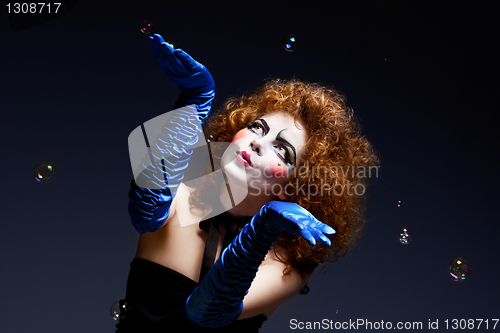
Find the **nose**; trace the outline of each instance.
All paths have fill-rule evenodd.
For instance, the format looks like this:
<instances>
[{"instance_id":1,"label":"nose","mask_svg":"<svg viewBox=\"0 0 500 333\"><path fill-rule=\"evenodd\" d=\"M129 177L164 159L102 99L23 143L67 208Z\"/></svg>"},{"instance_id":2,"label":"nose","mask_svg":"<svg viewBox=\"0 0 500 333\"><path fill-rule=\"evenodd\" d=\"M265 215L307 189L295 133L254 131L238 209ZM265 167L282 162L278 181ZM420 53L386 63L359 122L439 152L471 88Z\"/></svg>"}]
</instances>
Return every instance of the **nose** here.
<instances>
[{"instance_id":1,"label":"nose","mask_svg":"<svg viewBox=\"0 0 500 333\"><path fill-rule=\"evenodd\" d=\"M262 150L263 144L262 140L264 139L261 137L259 138L257 138L250 142L250 148L257 153L258 156L262 155Z\"/></svg>"}]
</instances>

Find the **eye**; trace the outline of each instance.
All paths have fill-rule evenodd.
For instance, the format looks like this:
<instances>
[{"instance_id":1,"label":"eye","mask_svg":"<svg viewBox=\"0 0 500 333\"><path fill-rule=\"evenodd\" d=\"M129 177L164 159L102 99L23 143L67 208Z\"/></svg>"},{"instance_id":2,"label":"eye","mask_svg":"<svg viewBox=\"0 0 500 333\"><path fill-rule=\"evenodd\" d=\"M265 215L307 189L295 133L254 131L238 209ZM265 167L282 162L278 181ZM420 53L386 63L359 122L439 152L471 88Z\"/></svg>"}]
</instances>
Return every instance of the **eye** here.
<instances>
[{"instance_id":1,"label":"eye","mask_svg":"<svg viewBox=\"0 0 500 333\"><path fill-rule=\"evenodd\" d=\"M278 157L285 163L288 164L293 165L293 163L290 158L290 153L287 148L283 145L277 145L279 146L275 146L275 148L277 152Z\"/></svg>"},{"instance_id":2,"label":"eye","mask_svg":"<svg viewBox=\"0 0 500 333\"><path fill-rule=\"evenodd\" d=\"M256 121L255 121L247 127L249 130L255 133L261 135L259 136L264 136L265 134L265 130L264 126L260 123Z\"/></svg>"}]
</instances>

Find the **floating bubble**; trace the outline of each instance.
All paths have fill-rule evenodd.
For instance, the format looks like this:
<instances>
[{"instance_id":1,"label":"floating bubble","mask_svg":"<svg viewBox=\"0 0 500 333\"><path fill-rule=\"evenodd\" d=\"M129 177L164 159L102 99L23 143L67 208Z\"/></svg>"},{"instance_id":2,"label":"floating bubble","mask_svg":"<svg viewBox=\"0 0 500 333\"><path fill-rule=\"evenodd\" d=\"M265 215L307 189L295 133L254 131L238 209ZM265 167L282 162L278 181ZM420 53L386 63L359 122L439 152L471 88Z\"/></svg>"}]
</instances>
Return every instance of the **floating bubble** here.
<instances>
[{"instance_id":1,"label":"floating bubble","mask_svg":"<svg viewBox=\"0 0 500 333\"><path fill-rule=\"evenodd\" d=\"M398 206L400 208L402 203L400 199L397 204L397 208Z\"/></svg>"},{"instance_id":2,"label":"floating bubble","mask_svg":"<svg viewBox=\"0 0 500 333\"><path fill-rule=\"evenodd\" d=\"M291 52L292 52L297 48L298 44L296 37L292 34L290 34L286 36L285 37L283 40L283 47L286 51Z\"/></svg>"},{"instance_id":3,"label":"floating bubble","mask_svg":"<svg viewBox=\"0 0 500 333\"><path fill-rule=\"evenodd\" d=\"M41 183L47 183L51 182L54 178L56 174L56 169L54 165L50 163L46 162L42 162L37 164L34 168L34 175L36 180Z\"/></svg>"},{"instance_id":4,"label":"floating bubble","mask_svg":"<svg viewBox=\"0 0 500 333\"><path fill-rule=\"evenodd\" d=\"M411 242L411 238L409 230L406 228L401 228L399 232L398 237L399 242L405 245L407 245Z\"/></svg>"},{"instance_id":5,"label":"floating bubble","mask_svg":"<svg viewBox=\"0 0 500 333\"><path fill-rule=\"evenodd\" d=\"M471 272L471 269L469 263L461 257L458 257L450 261L449 267L449 271L451 278L455 281L460 282L466 280L469 276Z\"/></svg>"},{"instance_id":6,"label":"floating bubble","mask_svg":"<svg viewBox=\"0 0 500 333\"><path fill-rule=\"evenodd\" d=\"M128 305L126 301L122 299L120 300L115 302L111 305L110 312L111 316L115 321L119 321L125 317L125 313L128 309Z\"/></svg>"},{"instance_id":7,"label":"floating bubble","mask_svg":"<svg viewBox=\"0 0 500 333\"><path fill-rule=\"evenodd\" d=\"M150 35L153 31L153 23L151 21L145 20L141 25L141 32L145 34Z\"/></svg>"}]
</instances>

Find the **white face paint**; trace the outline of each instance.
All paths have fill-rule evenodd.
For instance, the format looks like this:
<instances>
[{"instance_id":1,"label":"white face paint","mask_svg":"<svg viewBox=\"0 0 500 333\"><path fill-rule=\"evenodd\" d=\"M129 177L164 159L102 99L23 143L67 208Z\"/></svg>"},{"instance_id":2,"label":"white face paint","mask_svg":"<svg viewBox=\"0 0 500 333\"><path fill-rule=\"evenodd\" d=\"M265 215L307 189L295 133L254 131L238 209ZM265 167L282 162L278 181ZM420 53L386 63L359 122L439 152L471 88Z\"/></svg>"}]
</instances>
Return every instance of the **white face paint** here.
<instances>
[{"instance_id":1,"label":"white face paint","mask_svg":"<svg viewBox=\"0 0 500 333\"><path fill-rule=\"evenodd\" d=\"M307 139L306 132L300 123L296 124L292 116L282 112L275 112L265 115L237 133L231 144L222 157L223 172L239 186L246 186L250 194L269 192L271 188L283 187L287 184L291 173L301 161L301 154ZM276 189L271 192L276 193Z\"/></svg>"}]
</instances>

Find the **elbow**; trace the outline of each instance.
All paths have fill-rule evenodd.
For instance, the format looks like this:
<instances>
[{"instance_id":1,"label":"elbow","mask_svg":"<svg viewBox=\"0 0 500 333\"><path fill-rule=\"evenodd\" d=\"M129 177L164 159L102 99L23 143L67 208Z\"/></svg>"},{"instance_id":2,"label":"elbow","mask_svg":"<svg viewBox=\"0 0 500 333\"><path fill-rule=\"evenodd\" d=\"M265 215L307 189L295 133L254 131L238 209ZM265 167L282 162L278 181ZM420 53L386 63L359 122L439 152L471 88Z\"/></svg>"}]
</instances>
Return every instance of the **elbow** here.
<instances>
[{"instance_id":1,"label":"elbow","mask_svg":"<svg viewBox=\"0 0 500 333\"><path fill-rule=\"evenodd\" d=\"M218 307L203 306L191 298L192 295L187 299L185 308L186 312L186 318L195 324L203 327L216 328L230 324L238 319L243 309L243 305L242 301L236 308L236 312L234 309L236 304Z\"/></svg>"}]
</instances>

